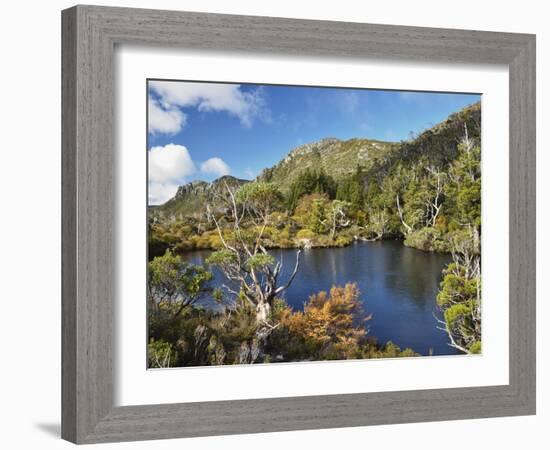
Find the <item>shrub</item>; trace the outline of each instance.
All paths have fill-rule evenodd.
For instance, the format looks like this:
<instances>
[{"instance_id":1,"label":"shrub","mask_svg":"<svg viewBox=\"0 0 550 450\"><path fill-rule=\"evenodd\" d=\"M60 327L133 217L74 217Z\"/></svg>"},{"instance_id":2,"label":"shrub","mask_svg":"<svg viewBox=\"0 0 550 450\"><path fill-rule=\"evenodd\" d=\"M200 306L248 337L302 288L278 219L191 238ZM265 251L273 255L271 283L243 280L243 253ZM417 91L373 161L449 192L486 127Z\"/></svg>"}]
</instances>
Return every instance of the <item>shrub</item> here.
<instances>
[{"instance_id":1,"label":"shrub","mask_svg":"<svg viewBox=\"0 0 550 450\"><path fill-rule=\"evenodd\" d=\"M481 352L481 341L476 341L470 346L469 351L472 354L480 354Z\"/></svg>"},{"instance_id":2,"label":"shrub","mask_svg":"<svg viewBox=\"0 0 550 450\"><path fill-rule=\"evenodd\" d=\"M152 339L149 343L147 347L147 351L148 365L149 368L165 368L172 367L177 360L178 356L170 343L163 341L156 341Z\"/></svg>"},{"instance_id":3,"label":"shrub","mask_svg":"<svg viewBox=\"0 0 550 450\"><path fill-rule=\"evenodd\" d=\"M449 251L449 243L444 237L444 236L438 228L426 227L421 229L414 231L407 236L404 242L405 245L411 247L426 251L447 252Z\"/></svg>"},{"instance_id":4,"label":"shrub","mask_svg":"<svg viewBox=\"0 0 550 450\"><path fill-rule=\"evenodd\" d=\"M341 235L337 237L335 243L338 247L344 247L349 245L353 242L353 238L349 236L343 235Z\"/></svg>"},{"instance_id":5,"label":"shrub","mask_svg":"<svg viewBox=\"0 0 550 450\"><path fill-rule=\"evenodd\" d=\"M168 249L163 256L155 257L148 265L149 270L148 277L148 284L150 301L156 305L164 303L168 308L173 306L177 309L184 306L190 306L208 291L208 283L213 277L212 273L205 270L203 266L188 264L182 260L180 256L174 254Z\"/></svg>"},{"instance_id":6,"label":"shrub","mask_svg":"<svg viewBox=\"0 0 550 450\"><path fill-rule=\"evenodd\" d=\"M315 234L312 230L305 228L303 229L302 229L296 234L296 238L299 239L310 239L308 240L314 239L316 235Z\"/></svg>"},{"instance_id":7,"label":"shrub","mask_svg":"<svg viewBox=\"0 0 550 450\"><path fill-rule=\"evenodd\" d=\"M304 340L304 347L310 351L305 357L317 359L341 359L356 358L360 356L360 345L367 332L362 322L368 318L363 317L359 293L356 284L349 283L344 287L332 287L329 293L323 291L311 296L303 311L288 315L284 319L282 325L287 327L291 334L295 335Z\"/></svg>"},{"instance_id":8,"label":"shrub","mask_svg":"<svg viewBox=\"0 0 550 450\"><path fill-rule=\"evenodd\" d=\"M366 317L362 310L359 291L354 283L342 287L333 287L329 293L321 292L311 296L303 311L296 312L282 299L276 299L272 305L270 322L276 325L266 337L260 337L255 308L245 298L238 298L234 306L222 312L216 312L193 308L187 309L178 317L156 315L157 322L149 322L150 342L148 346L148 367L191 366L272 362L417 356L411 349L402 350L390 342L382 346L377 345L375 338L367 338L368 332L364 323L371 318Z\"/></svg>"},{"instance_id":9,"label":"shrub","mask_svg":"<svg viewBox=\"0 0 550 450\"><path fill-rule=\"evenodd\" d=\"M388 358L409 357L414 357L420 355L413 350L409 348L403 350L397 345L390 341L388 341L384 346L378 346L373 343L367 347L363 357L368 358Z\"/></svg>"}]
</instances>

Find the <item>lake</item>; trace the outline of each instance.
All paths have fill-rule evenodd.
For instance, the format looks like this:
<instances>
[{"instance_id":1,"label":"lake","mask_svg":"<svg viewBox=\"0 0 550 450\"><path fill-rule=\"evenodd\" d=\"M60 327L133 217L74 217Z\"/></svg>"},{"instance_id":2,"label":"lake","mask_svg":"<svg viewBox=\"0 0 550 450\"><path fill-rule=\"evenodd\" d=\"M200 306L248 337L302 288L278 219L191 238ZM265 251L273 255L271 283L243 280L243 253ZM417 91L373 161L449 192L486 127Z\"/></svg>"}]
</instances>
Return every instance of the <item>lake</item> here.
<instances>
[{"instance_id":1,"label":"lake","mask_svg":"<svg viewBox=\"0 0 550 450\"><path fill-rule=\"evenodd\" d=\"M311 294L324 290L328 290L334 285L343 285L348 282L356 282L360 290L365 312L373 314L372 319L367 323L370 330L369 335L376 336L381 344L390 340L403 348L409 347L425 356L431 351L435 355L452 355L460 353L448 345L447 333L439 329L434 314L438 314L436 300L442 270L451 259L449 254L431 253L405 247L400 241L379 241L375 242L358 242L345 248L307 249L302 251L299 272L284 296L288 304L296 310L301 309ZM294 267L296 249L271 250L274 256L284 261L281 282L285 282ZM184 259L195 264L203 264L211 251L191 251L183 255ZM224 280L221 272L214 270L214 286L222 284Z\"/></svg>"}]
</instances>

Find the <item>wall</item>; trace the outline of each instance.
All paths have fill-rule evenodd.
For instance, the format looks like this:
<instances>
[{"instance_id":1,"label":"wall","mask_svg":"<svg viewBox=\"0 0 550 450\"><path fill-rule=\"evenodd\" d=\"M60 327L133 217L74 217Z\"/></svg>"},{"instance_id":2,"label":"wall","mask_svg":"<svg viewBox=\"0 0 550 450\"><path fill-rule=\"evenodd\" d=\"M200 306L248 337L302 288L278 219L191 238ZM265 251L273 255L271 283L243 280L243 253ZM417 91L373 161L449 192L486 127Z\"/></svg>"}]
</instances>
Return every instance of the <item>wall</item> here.
<instances>
[{"instance_id":1,"label":"wall","mask_svg":"<svg viewBox=\"0 0 550 450\"><path fill-rule=\"evenodd\" d=\"M2 276L2 300L0 400L3 428L0 438L3 448L33 448L50 449L67 448L71 445L59 439L60 396L60 52L60 10L73 5L71 1L52 0L48 1L4 2L0 22L2 57L1 83L2 165L1 177L4 213L0 224L3 241ZM541 178L545 170L542 152L546 137L543 125L548 117L549 94L543 83L549 79L547 63L550 52L545 44L550 38L543 2L528 0L520 2L485 2L465 0L458 2L396 0L371 4L342 0L331 3L286 1L260 2L251 0L125 1L99 2L106 5L127 6L351 21L536 33L538 66L538 210L539 231L548 222L547 211L543 211L542 191L549 183ZM487 448L511 449L530 443L529 448L542 448L542 441L548 439L542 424L550 418L548 391L543 383L543 364L548 362L548 339L541 326L549 316L543 308L543 251L548 250L543 234L539 232L538 387L538 416L344 429L195 439L187 441L171 441L120 444L117 448L178 448L184 445L189 449L234 448L293 448L304 446L329 449L346 444L376 448L442 449Z\"/></svg>"}]
</instances>

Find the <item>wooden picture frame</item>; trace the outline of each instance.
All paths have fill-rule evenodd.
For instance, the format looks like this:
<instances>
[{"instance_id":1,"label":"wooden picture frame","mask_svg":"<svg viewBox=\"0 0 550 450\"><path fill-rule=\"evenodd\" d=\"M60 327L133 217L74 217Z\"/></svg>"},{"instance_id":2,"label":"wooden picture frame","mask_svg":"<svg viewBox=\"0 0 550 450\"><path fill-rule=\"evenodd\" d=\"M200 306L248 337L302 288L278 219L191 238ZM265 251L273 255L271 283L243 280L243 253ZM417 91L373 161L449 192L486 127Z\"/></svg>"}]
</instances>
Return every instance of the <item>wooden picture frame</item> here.
<instances>
[{"instance_id":1,"label":"wooden picture frame","mask_svg":"<svg viewBox=\"0 0 550 450\"><path fill-rule=\"evenodd\" d=\"M535 35L258 17L89 6L76 6L62 12L62 208L62 438L77 443L88 443L264 432L535 414ZM254 52L276 55L311 55L338 58L379 58L420 61L503 64L509 67L510 106L509 111L510 174L509 385L496 386L227 401L113 407L113 319L115 263L113 259L114 221L114 120L113 55L116 44L143 44L199 50Z\"/></svg>"}]
</instances>

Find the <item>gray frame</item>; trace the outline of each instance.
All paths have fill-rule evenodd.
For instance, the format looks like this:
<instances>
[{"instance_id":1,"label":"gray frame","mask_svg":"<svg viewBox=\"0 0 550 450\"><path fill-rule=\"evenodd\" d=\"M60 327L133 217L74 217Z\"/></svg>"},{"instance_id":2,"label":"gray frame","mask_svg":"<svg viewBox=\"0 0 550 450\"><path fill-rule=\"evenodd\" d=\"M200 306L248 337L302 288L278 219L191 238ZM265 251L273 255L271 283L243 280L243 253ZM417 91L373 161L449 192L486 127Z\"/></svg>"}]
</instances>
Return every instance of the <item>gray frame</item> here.
<instances>
[{"instance_id":1,"label":"gray frame","mask_svg":"<svg viewBox=\"0 0 550 450\"><path fill-rule=\"evenodd\" d=\"M63 237L62 254L62 438L78 443L88 443L357 426L380 424L535 414L535 35L256 17L88 6L76 6L62 12L62 176ZM379 58L421 61L502 64L509 66L510 100L510 383L500 386L250 400L113 407L112 354L115 264L113 259L114 175L115 150L113 142L113 54L115 45L130 43L201 50L250 51L276 55L313 55L332 58Z\"/></svg>"}]
</instances>

